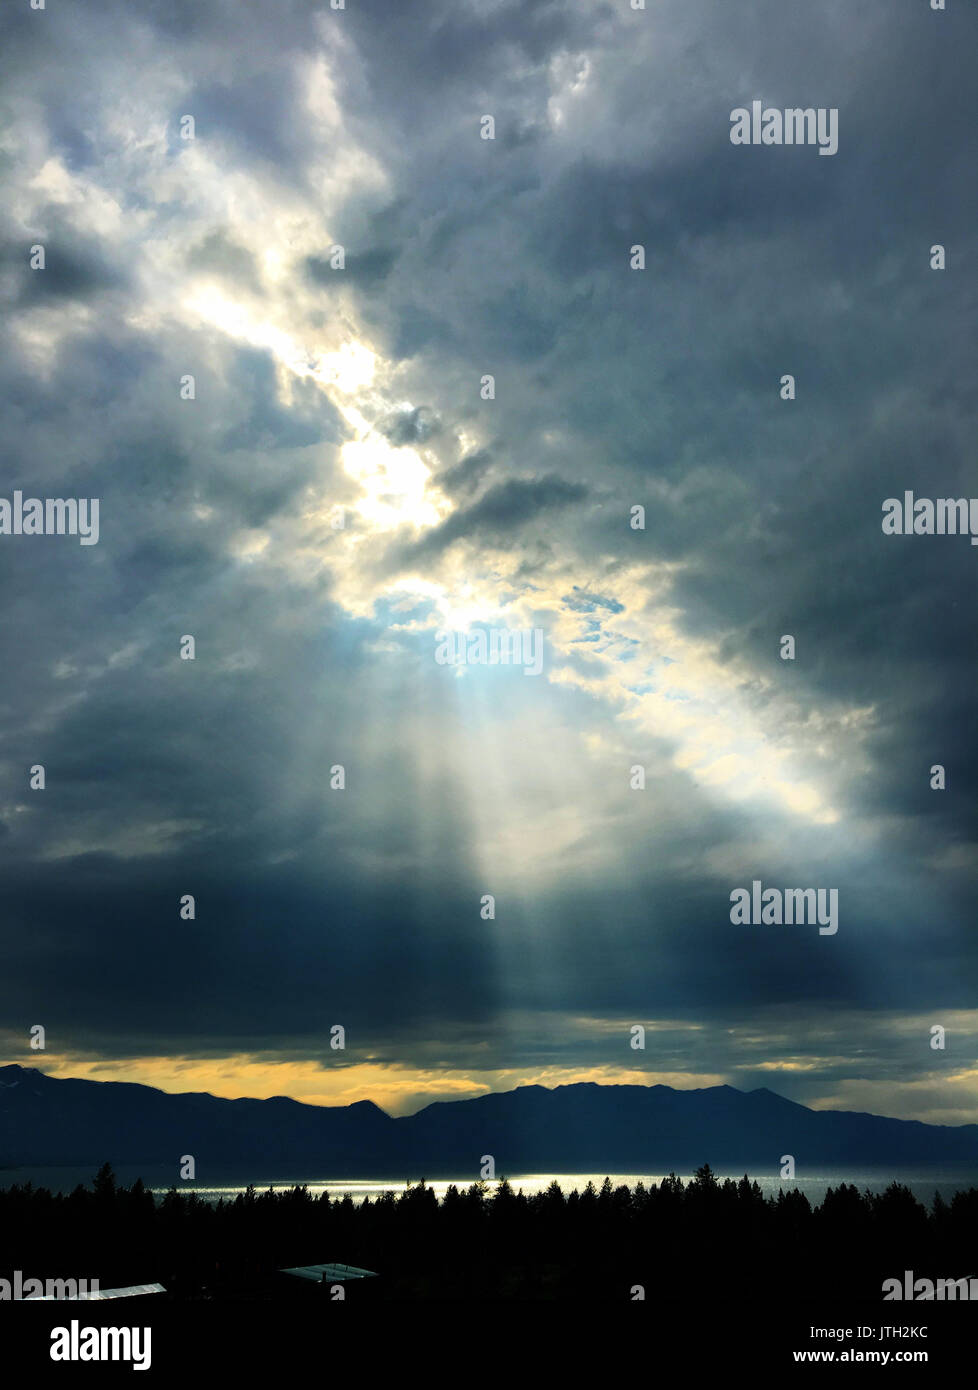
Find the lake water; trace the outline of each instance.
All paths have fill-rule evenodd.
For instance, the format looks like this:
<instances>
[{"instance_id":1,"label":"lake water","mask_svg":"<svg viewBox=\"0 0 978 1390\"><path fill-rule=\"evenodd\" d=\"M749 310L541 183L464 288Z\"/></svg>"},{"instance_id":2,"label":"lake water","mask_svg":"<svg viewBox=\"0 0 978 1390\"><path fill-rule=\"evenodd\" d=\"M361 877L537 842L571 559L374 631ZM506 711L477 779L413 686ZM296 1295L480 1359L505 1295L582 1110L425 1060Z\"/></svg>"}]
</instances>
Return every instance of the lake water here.
<instances>
[{"instance_id":1,"label":"lake water","mask_svg":"<svg viewBox=\"0 0 978 1390\"><path fill-rule=\"evenodd\" d=\"M971 1165L928 1170L823 1170L812 1173L799 1172L791 1181L769 1172L748 1173L766 1196L776 1195L779 1189L799 1188L813 1204L821 1201L827 1188L845 1182L867 1191L881 1192L894 1180L910 1188L920 1201L930 1206L936 1191L948 1202L956 1191L978 1186L978 1168ZM209 1181L181 1182L173 1170L121 1166L116 1171L117 1182L127 1186L141 1176L146 1186L161 1194L171 1186L194 1191L207 1200L229 1199L244 1191L249 1182L260 1191L270 1188L280 1191L300 1183L306 1185L313 1196L328 1192L331 1198L341 1199L348 1194L356 1203L367 1196L372 1200L386 1192L401 1193L408 1185L407 1181L384 1179L324 1179L303 1173L286 1179L264 1175L213 1175ZM29 1182L55 1191L68 1192L78 1185L90 1186L94 1172L89 1168L50 1168L0 1169L0 1187ZM606 1174L550 1174L506 1175L512 1187L529 1195L546 1189L555 1179L565 1192L583 1189L589 1180L599 1189ZM613 1186L661 1183L666 1174L609 1174ZM468 1187L476 1178L471 1174L449 1179L427 1181L440 1199L452 1181L459 1188ZM743 1172L717 1173L718 1178L742 1178ZM679 1173L684 1182L692 1180L692 1173ZM497 1184L488 1182L489 1191Z\"/></svg>"}]
</instances>

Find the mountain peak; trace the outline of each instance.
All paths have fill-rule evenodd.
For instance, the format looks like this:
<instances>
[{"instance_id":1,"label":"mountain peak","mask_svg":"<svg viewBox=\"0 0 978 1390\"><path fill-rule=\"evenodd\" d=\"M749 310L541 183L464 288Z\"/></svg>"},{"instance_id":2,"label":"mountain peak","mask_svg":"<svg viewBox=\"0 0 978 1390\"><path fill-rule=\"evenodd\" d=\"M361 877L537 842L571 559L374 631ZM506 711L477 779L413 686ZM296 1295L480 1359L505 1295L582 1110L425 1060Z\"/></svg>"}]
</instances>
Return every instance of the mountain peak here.
<instances>
[{"instance_id":1,"label":"mountain peak","mask_svg":"<svg viewBox=\"0 0 978 1390\"><path fill-rule=\"evenodd\" d=\"M22 1066L18 1064L9 1064L0 1067L0 1081L7 1085L15 1084L19 1081L42 1078L45 1074L35 1069Z\"/></svg>"}]
</instances>

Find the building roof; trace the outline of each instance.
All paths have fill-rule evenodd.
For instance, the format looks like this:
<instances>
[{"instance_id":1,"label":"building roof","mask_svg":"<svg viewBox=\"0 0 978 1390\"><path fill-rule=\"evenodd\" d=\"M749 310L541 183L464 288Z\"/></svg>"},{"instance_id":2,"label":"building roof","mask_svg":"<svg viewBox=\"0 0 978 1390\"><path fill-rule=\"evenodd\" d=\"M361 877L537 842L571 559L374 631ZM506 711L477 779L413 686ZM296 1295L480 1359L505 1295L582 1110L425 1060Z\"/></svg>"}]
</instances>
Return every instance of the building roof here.
<instances>
[{"instance_id":1,"label":"building roof","mask_svg":"<svg viewBox=\"0 0 978 1390\"><path fill-rule=\"evenodd\" d=\"M112 1299L147 1295L166 1292L165 1288L159 1283L110 1289L102 1289L80 1292L63 1300L59 1299L54 1295L30 1295L23 1301L90 1301Z\"/></svg>"},{"instance_id":2,"label":"building roof","mask_svg":"<svg viewBox=\"0 0 978 1390\"><path fill-rule=\"evenodd\" d=\"M343 1264L331 1263L287 1268L279 1272L317 1283L324 1282L341 1283L364 1278L377 1277L376 1272Z\"/></svg>"}]
</instances>

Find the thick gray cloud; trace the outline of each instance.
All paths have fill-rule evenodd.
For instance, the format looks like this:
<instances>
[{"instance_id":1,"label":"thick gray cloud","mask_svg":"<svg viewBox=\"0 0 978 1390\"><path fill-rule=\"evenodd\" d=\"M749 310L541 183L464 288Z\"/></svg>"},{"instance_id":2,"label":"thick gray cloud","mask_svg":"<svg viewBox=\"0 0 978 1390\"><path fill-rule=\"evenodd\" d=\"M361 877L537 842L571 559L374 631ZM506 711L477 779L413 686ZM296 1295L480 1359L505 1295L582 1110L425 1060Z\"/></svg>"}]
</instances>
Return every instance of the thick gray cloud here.
<instances>
[{"instance_id":1,"label":"thick gray cloud","mask_svg":"<svg viewBox=\"0 0 978 1390\"><path fill-rule=\"evenodd\" d=\"M880 1109L904 1104L888 1087L942 1075L943 1055L902 1043L899 1021L974 1008L975 550L963 537L884 537L883 499L973 495L975 195L964 152L977 113L969 63L978 25L966 7L777 3L467 3L199 5L137 2L4 13L10 79L0 291L12 328L0 348L7 421L3 494L100 497L101 541L0 536L8 660L0 717L0 858L6 914L0 1024L14 1039L40 1018L65 1047L104 1054L326 1056L329 1023L346 1020L361 1059L457 1069L630 1066L578 1021L678 1020L659 1069L740 1076L816 1101L851 1079L880 1084ZM547 631L547 673L440 668L431 658L445 611ZM752 101L839 108L839 152L730 145L729 112ZM840 931L730 925L729 892L753 880L840 890ZM315 357L355 338L381 363L369 384L337 392ZM434 513L387 526L421 459ZM764 1042L739 1050L723 1040L753 1009ZM771 802L745 795L726 758L751 766ZM766 1069L809 1054L818 1027L831 1034L810 1068ZM931 244L948 246L948 270L930 271ZM28 791L27 768L46 766L46 791ZM34 241L47 245L45 272L27 266ZM933 763L947 765L947 791L929 789ZM186 892L199 901L195 923L176 914ZM497 894L497 920L479 918L482 894ZM783 633L796 636L797 660L779 659ZM780 400L782 374L796 376L797 400ZM195 116L197 140L180 140L182 114ZM646 791L628 786L633 764L647 768ZM197 638L195 662L177 656L186 633ZM818 791L792 803L781 782Z\"/></svg>"}]
</instances>

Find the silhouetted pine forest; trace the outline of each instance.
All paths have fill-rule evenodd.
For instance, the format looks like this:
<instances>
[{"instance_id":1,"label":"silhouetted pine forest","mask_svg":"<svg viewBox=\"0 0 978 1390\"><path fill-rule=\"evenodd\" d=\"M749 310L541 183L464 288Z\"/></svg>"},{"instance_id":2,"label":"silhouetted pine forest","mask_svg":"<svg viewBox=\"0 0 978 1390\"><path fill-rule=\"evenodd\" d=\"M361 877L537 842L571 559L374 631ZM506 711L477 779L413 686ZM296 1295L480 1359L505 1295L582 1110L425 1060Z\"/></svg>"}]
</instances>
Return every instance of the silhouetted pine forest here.
<instances>
[{"instance_id":1,"label":"silhouetted pine forest","mask_svg":"<svg viewBox=\"0 0 978 1390\"><path fill-rule=\"evenodd\" d=\"M187 1191L171 1190L158 1199L141 1184L120 1188L107 1164L89 1187L60 1196L29 1184L0 1191L0 1277L97 1278L103 1287L158 1281L177 1299L272 1297L330 1299L327 1290L276 1274L283 1267L336 1261L377 1271L381 1278L348 1285L347 1299L597 1298L628 1302L638 1284L649 1299L704 1297L781 1299L840 1295L880 1302L882 1281L911 1269L928 1278L974 1276L978 1231L978 1188L957 1193L949 1204L936 1195L929 1209L897 1182L878 1195L842 1183L814 1207L797 1188L767 1199L749 1179L719 1181L706 1165L686 1184L673 1175L654 1186L588 1188L564 1194L557 1184L528 1197L506 1183L449 1189L442 1202L423 1181L401 1194L360 1201L311 1196L304 1187L245 1193L215 1204Z\"/></svg>"}]
</instances>

